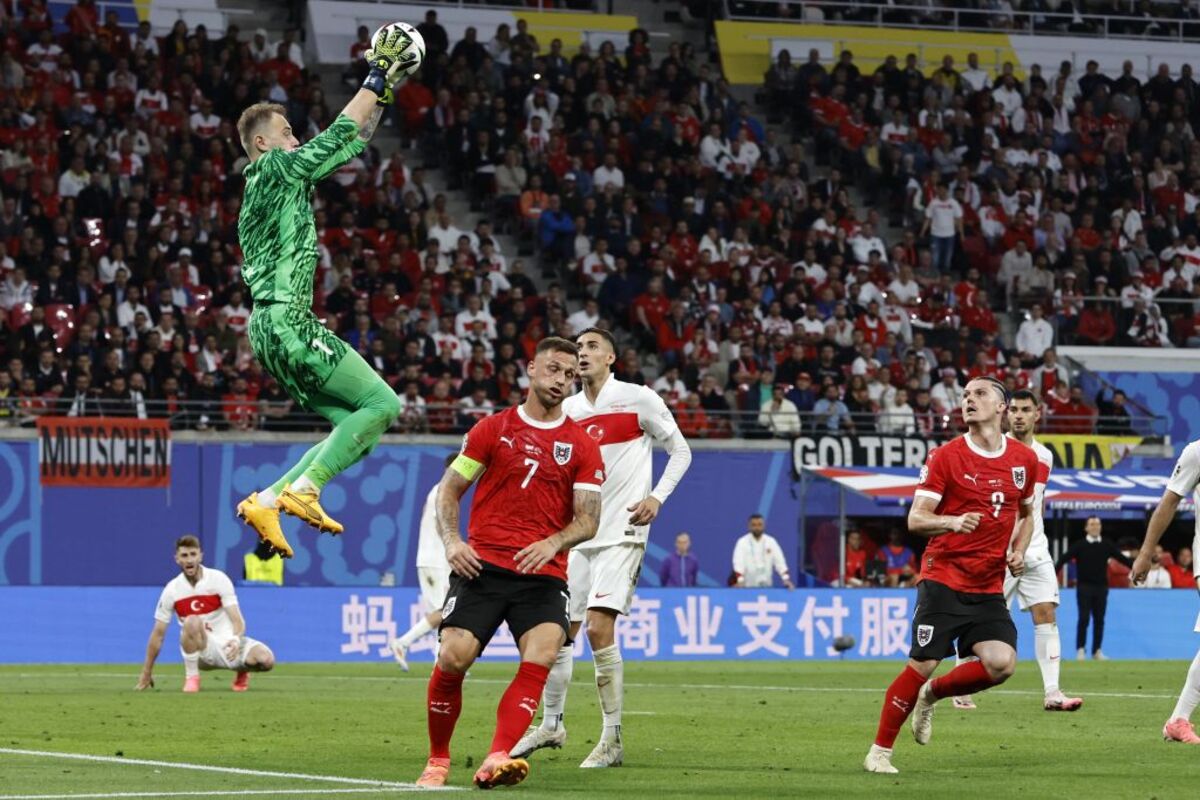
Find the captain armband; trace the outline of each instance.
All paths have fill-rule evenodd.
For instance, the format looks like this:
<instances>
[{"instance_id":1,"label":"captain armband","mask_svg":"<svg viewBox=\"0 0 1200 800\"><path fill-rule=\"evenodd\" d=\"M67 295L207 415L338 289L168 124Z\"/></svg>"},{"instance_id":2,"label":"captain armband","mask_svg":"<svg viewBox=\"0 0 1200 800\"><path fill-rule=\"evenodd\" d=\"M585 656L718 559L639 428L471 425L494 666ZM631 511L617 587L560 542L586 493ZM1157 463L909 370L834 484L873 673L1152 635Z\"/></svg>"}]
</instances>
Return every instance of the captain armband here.
<instances>
[{"instance_id":1,"label":"captain armband","mask_svg":"<svg viewBox=\"0 0 1200 800\"><path fill-rule=\"evenodd\" d=\"M456 472L468 481L473 481L480 473L483 469L484 465L460 453L451 464L450 468Z\"/></svg>"}]
</instances>

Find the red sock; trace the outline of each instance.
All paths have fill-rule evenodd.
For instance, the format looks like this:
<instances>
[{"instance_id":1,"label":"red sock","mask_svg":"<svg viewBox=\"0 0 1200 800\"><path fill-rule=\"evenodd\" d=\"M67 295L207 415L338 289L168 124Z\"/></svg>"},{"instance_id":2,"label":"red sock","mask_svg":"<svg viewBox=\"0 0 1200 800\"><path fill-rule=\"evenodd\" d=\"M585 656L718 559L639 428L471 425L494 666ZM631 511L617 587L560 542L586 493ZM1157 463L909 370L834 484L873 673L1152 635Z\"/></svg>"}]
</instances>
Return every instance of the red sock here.
<instances>
[{"instance_id":1,"label":"red sock","mask_svg":"<svg viewBox=\"0 0 1200 800\"><path fill-rule=\"evenodd\" d=\"M907 664L905 670L901 672L888 688L881 714L875 744L881 747L892 748L900 729L910 714L926 678Z\"/></svg>"},{"instance_id":2,"label":"red sock","mask_svg":"<svg viewBox=\"0 0 1200 800\"><path fill-rule=\"evenodd\" d=\"M445 673L435 666L430 679L427 696L428 702L428 729L430 741L430 758L450 758L450 743L462 706L462 686L464 675Z\"/></svg>"},{"instance_id":3,"label":"red sock","mask_svg":"<svg viewBox=\"0 0 1200 800\"><path fill-rule=\"evenodd\" d=\"M986 669L981 662L972 660L959 665L947 674L936 679L932 683L932 691L935 697L940 698L972 694L991 687L997 683L988 674Z\"/></svg>"},{"instance_id":4,"label":"red sock","mask_svg":"<svg viewBox=\"0 0 1200 800\"><path fill-rule=\"evenodd\" d=\"M497 726L489 753L500 751L508 752L520 739L530 724L538 706L549 672L549 668L529 662L521 662L516 675L501 699L497 709Z\"/></svg>"}]
</instances>

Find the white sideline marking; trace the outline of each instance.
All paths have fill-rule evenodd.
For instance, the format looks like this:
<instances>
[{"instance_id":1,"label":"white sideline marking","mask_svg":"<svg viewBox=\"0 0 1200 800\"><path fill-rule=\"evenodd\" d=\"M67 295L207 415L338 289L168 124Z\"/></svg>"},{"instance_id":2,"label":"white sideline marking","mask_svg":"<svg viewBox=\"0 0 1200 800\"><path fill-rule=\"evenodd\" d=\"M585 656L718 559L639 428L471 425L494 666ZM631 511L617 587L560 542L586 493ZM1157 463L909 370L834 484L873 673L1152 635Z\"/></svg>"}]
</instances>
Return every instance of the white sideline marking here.
<instances>
[{"instance_id":1,"label":"white sideline marking","mask_svg":"<svg viewBox=\"0 0 1200 800\"><path fill-rule=\"evenodd\" d=\"M182 797L221 797L267 795L271 796L288 795L303 795L366 794L402 791L409 791L408 789L380 788L334 788L332 789L293 789L247 790L193 791L165 792L133 792L23 795L0 795L0 800L78 800L116 798L159 798Z\"/></svg>"},{"instance_id":2,"label":"white sideline marking","mask_svg":"<svg viewBox=\"0 0 1200 800\"><path fill-rule=\"evenodd\" d=\"M687 689L746 691L832 693L883 693L887 687L882 684L877 687L837 687L729 684L661 683L626 682L625 687L652 689L672 688ZM427 683L427 678L402 676L392 677L381 676L321 675L291 675L275 673L268 680L331 680L373 682L412 682ZM1169 694L1099 692L1085 692L1085 696L1124 699L1176 700L1178 695ZM83 677L136 679L136 673L88 672L67 673L65 677ZM6 673L0 672L0 676L7 678L43 679L57 677L62 673ZM991 689L986 691L990 695L1043 696L1043 691ZM470 677L468 682L486 684L509 685L509 680Z\"/></svg>"},{"instance_id":3,"label":"white sideline marking","mask_svg":"<svg viewBox=\"0 0 1200 800\"><path fill-rule=\"evenodd\" d=\"M229 774L348 784L372 787L376 789L425 791L424 787L418 787L414 784L371 779L259 770L188 763L64 752L32 750L0 747L0 754L5 754L28 757L49 758L169 768Z\"/></svg>"}]
</instances>

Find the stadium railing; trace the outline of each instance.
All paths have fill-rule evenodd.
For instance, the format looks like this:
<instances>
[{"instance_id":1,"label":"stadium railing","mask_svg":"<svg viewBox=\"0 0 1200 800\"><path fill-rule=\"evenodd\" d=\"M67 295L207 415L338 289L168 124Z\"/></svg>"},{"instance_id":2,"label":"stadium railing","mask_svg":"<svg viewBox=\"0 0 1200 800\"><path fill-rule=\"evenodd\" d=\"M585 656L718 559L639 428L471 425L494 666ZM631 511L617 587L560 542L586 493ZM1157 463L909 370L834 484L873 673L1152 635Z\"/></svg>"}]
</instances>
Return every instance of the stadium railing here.
<instances>
[{"instance_id":1,"label":"stadium railing","mask_svg":"<svg viewBox=\"0 0 1200 800\"><path fill-rule=\"evenodd\" d=\"M962 32L1017 32L1027 35L1141 39L1181 42L1191 42L1200 34L1200 20L1103 14L1085 10L1072 13L1037 11L956 8L924 4L882 5L831 0L772 0L765 2L750 0L723 0L725 19L740 21L778 21L832 25L847 24L894 28L936 28ZM1159 1L1153 5L1161 9L1170 9L1178 4ZM789 16L782 16L775 10L781 7L794 9Z\"/></svg>"},{"instance_id":2,"label":"stadium railing","mask_svg":"<svg viewBox=\"0 0 1200 800\"><path fill-rule=\"evenodd\" d=\"M89 401L89 411L82 417L134 419L141 418L168 419L173 430L211 431L215 433L243 431L316 432L328 430L327 420L313 413L283 407L280 403L253 400L177 401L168 406L165 401L148 399L136 403L99 398ZM880 430L878 416L852 415L853 426L830 428L824 418L812 412L799 412L789 421L781 414L775 430L759 424L759 410L705 411L702 419L679 408L673 410L683 432L691 438L716 439L787 439L802 435L905 435L948 439L964 431L955 415L935 415L933 431ZM1101 434L1125 434L1156 438L1166 435L1168 419L1137 410L1128 416L1058 415L1043 419L1041 430L1046 433ZM429 412L404 416L391 428L391 433L460 435L469 429L477 418L460 410L436 409ZM21 406L19 398L0 399L0 429L33 429L39 416L70 416L71 399L61 399L53 406L31 410Z\"/></svg>"}]
</instances>

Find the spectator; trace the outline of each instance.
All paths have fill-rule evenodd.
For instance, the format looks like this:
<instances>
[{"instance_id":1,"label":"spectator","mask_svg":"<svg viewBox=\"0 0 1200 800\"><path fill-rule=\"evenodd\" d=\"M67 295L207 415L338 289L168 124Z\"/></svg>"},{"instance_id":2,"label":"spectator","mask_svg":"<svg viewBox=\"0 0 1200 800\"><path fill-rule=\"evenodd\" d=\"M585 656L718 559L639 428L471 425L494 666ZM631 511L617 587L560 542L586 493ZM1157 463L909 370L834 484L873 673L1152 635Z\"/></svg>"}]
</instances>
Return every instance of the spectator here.
<instances>
[{"instance_id":1,"label":"spectator","mask_svg":"<svg viewBox=\"0 0 1200 800\"><path fill-rule=\"evenodd\" d=\"M697 558L690 553L691 538L687 532L680 532L675 539L675 553L664 558L661 563L658 574L661 586L685 588L697 586L697 580L699 573L699 564Z\"/></svg>"},{"instance_id":2,"label":"spectator","mask_svg":"<svg viewBox=\"0 0 1200 800\"><path fill-rule=\"evenodd\" d=\"M824 386L821 399L817 400L813 408L813 420L814 430L819 433L837 434L851 429L852 425L849 410L840 398L838 387L832 382Z\"/></svg>"},{"instance_id":3,"label":"spectator","mask_svg":"<svg viewBox=\"0 0 1200 800\"><path fill-rule=\"evenodd\" d=\"M937 196L925 208L925 220L920 231L920 237L930 234L934 265L940 273L946 274L951 271L954 259L956 236L961 237L963 233L963 210L957 201L949 196L949 187L945 184L940 184L936 190Z\"/></svg>"},{"instance_id":4,"label":"spectator","mask_svg":"<svg viewBox=\"0 0 1200 800\"><path fill-rule=\"evenodd\" d=\"M1165 554L1161 545L1156 545L1155 551L1151 557L1151 565L1144 582L1135 585L1134 588L1156 589L1172 589L1172 577L1164 561L1170 561L1170 554Z\"/></svg>"},{"instance_id":5,"label":"spectator","mask_svg":"<svg viewBox=\"0 0 1200 800\"><path fill-rule=\"evenodd\" d=\"M1172 564L1168 569L1171 577L1171 588L1196 589L1196 579L1193 573L1192 549L1188 547L1181 547Z\"/></svg>"},{"instance_id":6,"label":"spectator","mask_svg":"<svg viewBox=\"0 0 1200 800\"><path fill-rule=\"evenodd\" d=\"M1053 328L1048 321L1044 319L1044 313L1041 305L1035 305L1030 308L1030 317L1021 323L1016 336L1015 345L1023 365L1031 367L1037 364L1040 356L1053 346L1054 334Z\"/></svg>"},{"instance_id":7,"label":"spectator","mask_svg":"<svg viewBox=\"0 0 1200 800\"><path fill-rule=\"evenodd\" d=\"M784 395L788 387L783 384L776 384L773 389L772 399L759 410L758 425L768 430L775 436L795 436L801 431L801 419L794 403Z\"/></svg>"},{"instance_id":8,"label":"spectator","mask_svg":"<svg viewBox=\"0 0 1200 800\"><path fill-rule=\"evenodd\" d=\"M1099 660L1105 659L1102 649L1108 592L1107 567L1109 560L1115 560L1128 568L1132 566L1133 561L1110 542L1103 540L1101 519L1093 516L1086 521L1085 537L1073 543L1056 561L1056 570L1060 570L1067 563L1074 560L1077 566L1077 579L1076 594L1079 606L1076 643L1078 660L1086 659L1086 639L1089 623L1093 624L1092 658Z\"/></svg>"},{"instance_id":9,"label":"spectator","mask_svg":"<svg viewBox=\"0 0 1200 800\"><path fill-rule=\"evenodd\" d=\"M879 433L906 436L913 436L916 432L916 421L913 409L907 402L908 398L906 388L896 390L893 401L881 410L877 426Z\"/></svg>"},{"instance_id":10,"label":"spectator","mask_svg":"<svg viewBox=\"0 0 1200 800\"><path fill-rule=\"evenodd\" d=\"M867 569L868 553L863 544L862 534L856 530L851 530L846 534L845 567L842 586L858 588L869 585L867 578Z\"/></svg>"},{"instance_id":11,"label":"spectator","mask_svg":"<svg viewBox=\"0 0 1200 800\"><path fill-rule=\"evenodd\" d=\"M782 550L775 538L765 532L765 521L762 515L757 513L750 516L748 532L738 539L735 545L732 562L736 586L748 588L768 588L772 586L772 573L776 572L787 589L794 589Z\"/></svg>"},{"instance_id":12,"label":"spectator","mask_svg":"<svg viewBox=\"0 0 1200 800\"><path fill-rule=\"evenodd\" d=\"M900 587L909 586L916 576L917 572L915 555L911 549L904 545L901 531L893 528L888 534L888 544L881 550L886 560L885 586L892 587Z\"/></svg>"},{"instance_id":13,"label":"spectator","mask_svg":"<svg viewBox=\"0 0 1200 800\"><path fill-rule=\"evenodd\" d=\"M1106 391L1103 387L1097 394L1095 399L1098 415L1097 433L1103 435L1129 435L1133 433L1132 422L1127 405L1127 396L1123 390L1113 390L1111 400L1105 400Z\"/></svg>"}]
</instances>

